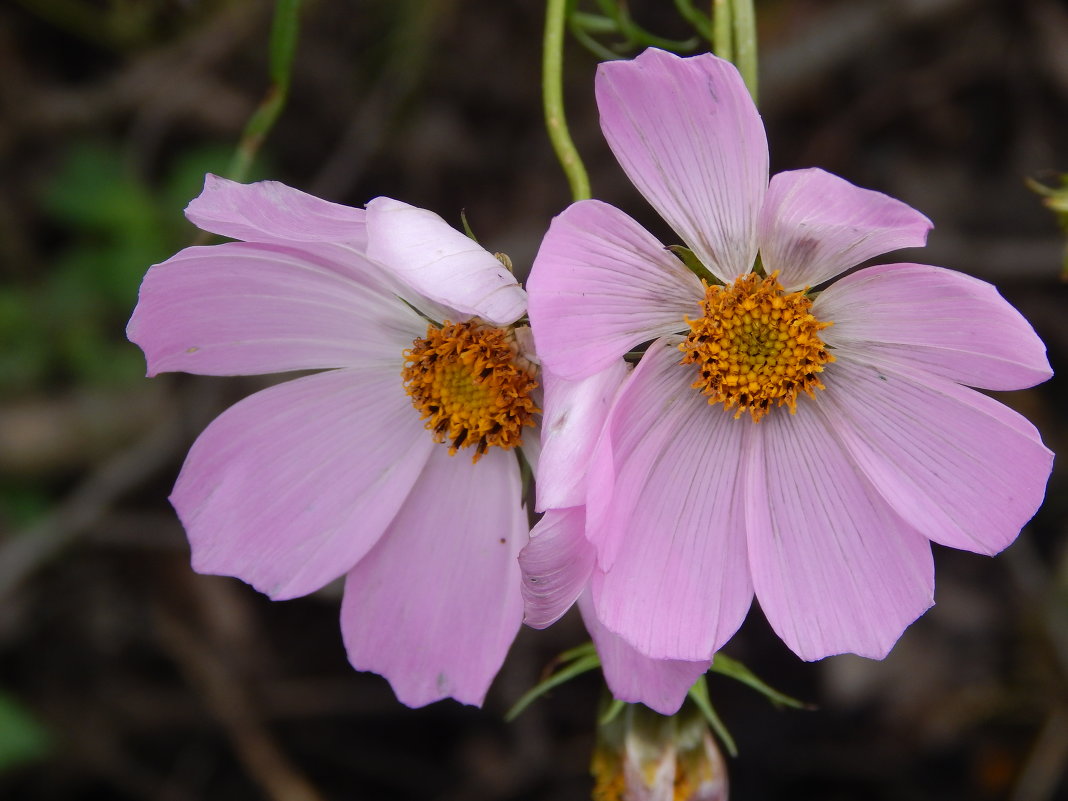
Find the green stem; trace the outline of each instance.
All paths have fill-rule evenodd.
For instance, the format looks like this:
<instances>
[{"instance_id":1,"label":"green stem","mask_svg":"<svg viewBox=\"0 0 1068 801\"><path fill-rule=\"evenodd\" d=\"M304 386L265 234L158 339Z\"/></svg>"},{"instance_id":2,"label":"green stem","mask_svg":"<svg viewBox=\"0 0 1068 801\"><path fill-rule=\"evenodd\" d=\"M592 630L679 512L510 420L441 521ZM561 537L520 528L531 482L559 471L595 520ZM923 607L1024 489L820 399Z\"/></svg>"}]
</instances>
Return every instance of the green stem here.
<instances>
[{"instance_id":1,"label":"green stem","mask_svg":"<svg viewBox=\"0 0 1068 801\"><path fill-rule=\"evenodd\" d=\"M674 0L675 6L678 13L694 27L700 36L711 41L713 37L711 23L711 18L706 16L692 5L692 0Z\"/></svg>"},{"instance_id":2,"label":"green stem","mask_svg":"<svg viewBox=\"0 0 1068 801\"><path fill-rule=\"evenodd\" d=\"M753 0L734 0L734 14L733 19L736 50L736 57L735 62L756 104L758 95L757 60L757 39L756 24Z\"/></svg>"},{"instance_id":3,"label":"green stem","mask_svg":"<svg viewBox=\"0 0 1068 801\"><path fill-rule=\"evenodd\" d=\"M548 0L543 47L543 106L547 131L558 159L568 180L574 201L591 198L589 181L585 168L570 136L566 122L563 99L563 82L562 71L564 34L567 0Z\"/></svg>"},{"instance_id":4,"label":"green stem","mask_svg":"<svg viewBox=\"0 0 1068 801\"><path fill-rule=\"evenodd\" d=\"M253 114L246 125L227 174L234 181L244 181L257 154L280 115L287 101L299 27L299 13L301 0L276 0L270 43L270 68L271 85L265 97Z\"/></svg>"},{"instance_id":5,"label":"green stem","mask_svg":"<svg viewBox=\"0 0 1068 801\"><path fill-rule=\"evenodd\" d=\"M614 20L605 16L576 11L569 16L569 20L572 27L577 26L592 33L605 34L617 33L619 29L618 26Z\"/></svg>"},{"instance_id":6,"label":"green stem","mask_svg":"<svg viewBox=\"0 0 1068 801\"><path fill-rule=\"evenodd\" d=\"M620 59L621 55L599 43L588 33L582 28L582 23L572 16L569 22L569 28L573 37L597 58L603 61L608 61Z\"/></svg>"},{"instance_id":7,"label":"green stem","mask_svg":"<svg viewBox=\"0 0 1068 801\"><path fill-rule=\"evenodd\" d=\"M712 0L712 18L713 22L712 35L712 48L714 53L721 58L733 62L732 0Z\"/></svg>"}]
</instances>

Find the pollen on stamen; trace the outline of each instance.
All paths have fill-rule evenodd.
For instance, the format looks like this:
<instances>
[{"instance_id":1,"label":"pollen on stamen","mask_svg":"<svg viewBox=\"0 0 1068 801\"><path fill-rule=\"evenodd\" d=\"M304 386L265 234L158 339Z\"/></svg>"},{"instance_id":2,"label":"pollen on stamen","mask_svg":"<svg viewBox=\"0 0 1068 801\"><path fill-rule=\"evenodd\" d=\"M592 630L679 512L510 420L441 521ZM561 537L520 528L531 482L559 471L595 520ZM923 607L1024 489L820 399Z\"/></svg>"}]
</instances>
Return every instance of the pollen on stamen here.
<instances>
[{"instance_id":1,"label":"pollen on stamen","mask_svg":"<svg viewBox=\"0 0 1068 801\"><path fill-rule=\"evenodd\" d=\"M723 403L726 409L736 408L735 419L747 412L758 423L773 406L785 406L795 414L798 395L803 392L811 396L825 388L818 375L834 358L820 338L819 332L833 324L828 321L819 321L811 313L812 300L802 292L786 293L778 282L777 272L765 278L752 273L739 278L729 287L705 284L705 296L701 302L702 317L686 320L691 332L679 346L683 354L682 364L695 364L700 374L692 386L708 397L709 404Z\"/></svg>"},{"instance_id":2,"label":"pollen on stamen","mask_svg":"<svg viewBox=\"0 0 1068 801\"><path fill-rule=\"evenodd\" d=\"M509 330L493 327L474 320L463 323L444 322L441 327L429 324L426 336L415 340L412 347L404 352L405 360L402 376L405 389L437 443L448 443L450 456L462 448L474 448L473 461L477 461L492 445L507 450L522 444L522 429L534 425L533 416L539 412L531 394L537 386L534 367L519 356L513 333Z\"/></svg>"}]
</instances>

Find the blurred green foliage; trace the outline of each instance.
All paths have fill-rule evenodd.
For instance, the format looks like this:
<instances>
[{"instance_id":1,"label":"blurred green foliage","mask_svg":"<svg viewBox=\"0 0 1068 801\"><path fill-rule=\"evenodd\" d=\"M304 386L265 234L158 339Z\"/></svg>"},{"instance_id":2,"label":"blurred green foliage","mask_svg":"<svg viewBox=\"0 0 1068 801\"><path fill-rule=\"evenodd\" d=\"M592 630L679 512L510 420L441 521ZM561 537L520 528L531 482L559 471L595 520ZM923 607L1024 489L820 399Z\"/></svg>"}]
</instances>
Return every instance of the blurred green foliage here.
<instances>
[{"instance_id":1,"label":"blurred green foliage","mask_svg":"<svg viewBox=\"0 0 1068 801\"><path fill-rule=\"evenodd\" d=\"M23 764L40 759L48 755L52 749L52 738L31 712L6 693L0 692L0 772L4 772Z\"/></svg>"},{"instance_id":2,"label":"blurred green foliage","mask_svg":"<svg viewBox=\"0 0 1068 801\"><path fill-rule=\"evenodd\" d=\"M123 336L125 323L135 303L140 280L149 266L163 260L190 241L196 230L183 219L182 208L199 193L205 172L221 172L233 153L228 147L204 147L181 155L154 187L133 170L117 146L81 142L70 149L38 199L42 217L58 231L59 243L46 273L36 282L0 288L0 340L17 346L0 350L0 395L13 396L64 384L113 385L130 381L144 374L143 357Z\"/></svg>"},{"instance_id":3,"label":"blurred green foliage","mask_svg":"<svg viewBox=\"0 0 1068 801\"><path fill-rule=\"evenodd\" d=\"M1062 230L1068 235L1068 174L1063 174L1058 177L1059 186L1051 187L1029 179L1028 184L1032 190L1041 195L1046 206L1053 211ZM1061 275L1062 279L1068 281L1068 245L1066 245L1062 262L1062 270Z\"/></svg>"}]
</instances>

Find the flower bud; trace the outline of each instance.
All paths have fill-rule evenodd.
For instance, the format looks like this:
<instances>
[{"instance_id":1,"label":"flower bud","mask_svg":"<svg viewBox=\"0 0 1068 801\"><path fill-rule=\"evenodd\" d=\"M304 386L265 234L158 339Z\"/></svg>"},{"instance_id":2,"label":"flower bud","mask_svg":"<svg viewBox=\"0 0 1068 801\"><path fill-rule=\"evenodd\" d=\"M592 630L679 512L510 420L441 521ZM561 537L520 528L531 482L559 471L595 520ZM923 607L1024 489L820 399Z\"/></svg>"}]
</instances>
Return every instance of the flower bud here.
<instances>
[{"instance_id":1,"label":"flower bud","mask_svg":"<svg viewBox=\"0 0 1068 801\"><path fill-rule=\"evenodd\" d=\"M662 716L641 705L628 705L600 728L591 766L595 782L592 801L728 801L728 786L725 761L700 713L688 705L672 717Z\"/></svg>"}]
</instances>

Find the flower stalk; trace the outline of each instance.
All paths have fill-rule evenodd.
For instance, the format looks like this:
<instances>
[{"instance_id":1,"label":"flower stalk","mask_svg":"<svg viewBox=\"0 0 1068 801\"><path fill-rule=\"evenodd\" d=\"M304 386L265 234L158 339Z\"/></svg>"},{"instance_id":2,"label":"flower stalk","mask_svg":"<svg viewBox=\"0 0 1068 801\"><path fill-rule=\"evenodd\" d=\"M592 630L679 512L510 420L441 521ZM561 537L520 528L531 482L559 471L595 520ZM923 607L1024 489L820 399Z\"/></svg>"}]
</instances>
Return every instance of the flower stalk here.
<instances>
[{"instance_id":1,"label":"flower stalk","mask_svg":"<svg viewBox=\"0 0 1068 801\"><path fill-rule=\"evenodd\" d=\"M568 180L574 201L591 198L588 175L568 130L564 108L562 67L564 33L568 0L548 0L543 45L543 107L547 132L561 166Z\"/></svg>"},{"instance_id":2,"label":"flower stalk","mask_svg":"<svg viewBox=\"0 0 1068 801\"><path fill-rule=\"evenodd\" d=\"M758 103L757 48L756 23L753 0L733 0L734 56L733 60L738 68L754 102Z\"/></svg>"},{"instance_id":3,"label":"flower stalk","mask_svg":"<svg viewBox=\"0 0 1068 801\"><path fill-rule=\"evenodd\" d=\"M719 57L729 61L733 61L732 14L732 0L712 0L712 16L713 22L711 42L713 51Z\"/></svg>"},{"instance_id":4,"label":"flower stalk","mask_svg":"<svg viewBox=\"0 0 1068 801\"><path fill-rule=\"evenodd\" d=\"M227 173L232 180L241 181L245 179L260 148L279 117L287 101L299 27L299 15L301 0L277 0L272 26L270 45L270 65L269 69L271 84L266 95L247 123Z\"/></svg>"},{"instance_id":5,"label":"flower stalk","mask_svg":"<svg viewBox=\"0 0 1068 801\"><path fill-rule=\"evenodd\" d=\"M710 40L714 54L735 64L742 76L745 84L755 102L757 102L758 81L757 74L757 47L756 24L753 0L712 0L711 10L713 23Z\"/></svg>"}]
</instances>

